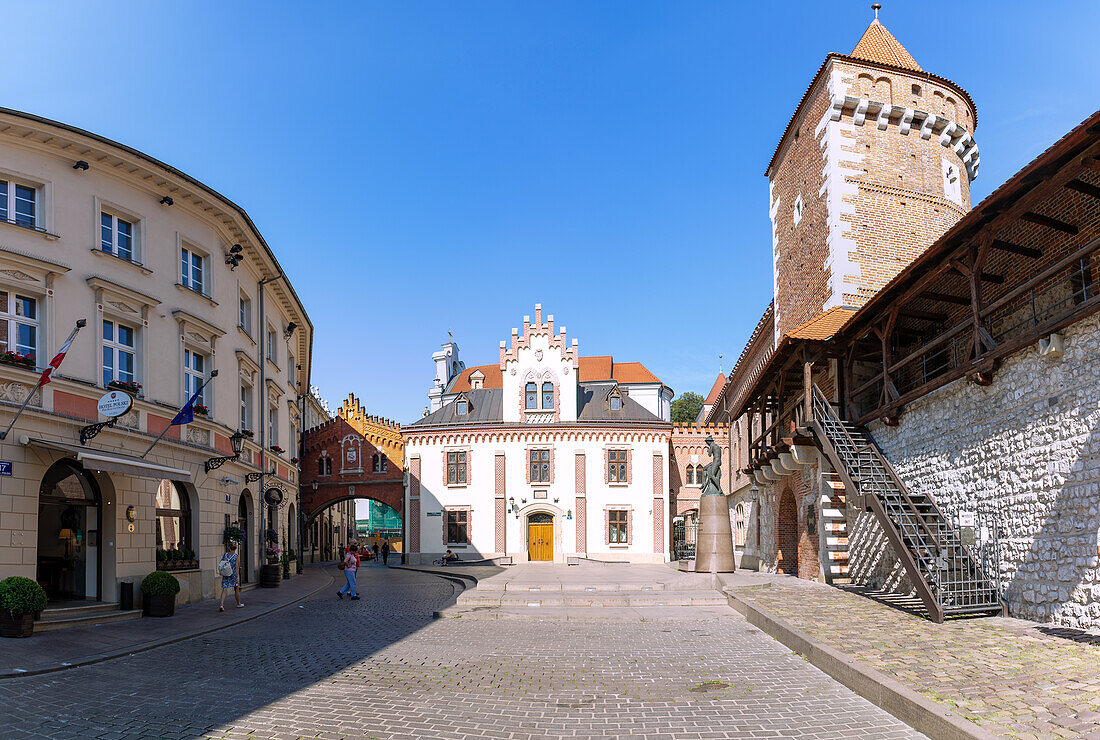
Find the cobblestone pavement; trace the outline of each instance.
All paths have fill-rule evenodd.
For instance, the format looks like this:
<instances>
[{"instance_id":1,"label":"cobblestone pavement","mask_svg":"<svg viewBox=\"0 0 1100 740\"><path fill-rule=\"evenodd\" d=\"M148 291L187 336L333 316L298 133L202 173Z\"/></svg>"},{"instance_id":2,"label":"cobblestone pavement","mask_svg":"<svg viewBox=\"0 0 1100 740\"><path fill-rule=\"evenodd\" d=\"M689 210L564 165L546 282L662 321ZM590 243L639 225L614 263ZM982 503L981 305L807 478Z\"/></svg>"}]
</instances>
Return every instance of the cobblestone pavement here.
<instances>
[{"instance_id":1,"label":"cobblestone pavement","mask_svg":"<svg viewBox=\"0 0 1100 740\"><path fill-rule=\"evenodd\" d=\"M234 627L125 658L60 673L0 681L0 734L5 738L338 738L495 738L643 736L647 738L848 737L906 738L920 735L835 682L739 618L716 623L696 619L649 623L596 622L432 620L431 612L454 601L452 585L422 573L363 568L363 600L339 601L327 591L289 609Z\"/></svg>"},{"instance_id":2,"label":"cobblestone pavement","mask_svg":"<svg viewBox=\"0 0 1100 740\"><path fill-rule=\"evenodd\" d=\"M914 689L996 735L1023 738L1100 737L1100 636L1014 619L991 618L952 620L940 625L857 594L795 579L784 579L770 585L735 589L738 595L753 602L795 628Z\"/></svg>"}]
</instances>

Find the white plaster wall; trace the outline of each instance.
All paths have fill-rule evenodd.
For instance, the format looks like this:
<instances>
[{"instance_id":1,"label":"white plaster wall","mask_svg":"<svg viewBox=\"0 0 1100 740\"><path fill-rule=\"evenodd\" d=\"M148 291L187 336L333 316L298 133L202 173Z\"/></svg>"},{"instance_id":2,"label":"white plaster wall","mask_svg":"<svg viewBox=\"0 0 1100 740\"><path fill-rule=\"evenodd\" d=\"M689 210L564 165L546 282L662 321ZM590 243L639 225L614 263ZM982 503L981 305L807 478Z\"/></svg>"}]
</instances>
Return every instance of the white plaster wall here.
<instances>
[{"instance_id":1,"label":"white plaster wall","mask_svg":"<svg viewBox=\"0 0 1100 740\"><path fill-rule=\"evenodd\" d=\"M530 329L529 347L519 348L516 360L507 360L502 380L503 394L503 420L507 422L519 422L524 386L531 373L536 379L541 398L541 385L547 378L555 384L561 422L575 421L577 417L577 374L572 361L563 359L561 349L550 347L550 336L548 332L539 333L534 329Z\"/></svg>"},{"instance_id":2,"label":"white plaster wall","mask_svg":"<svg viewBox=\"0 0 1100 740\"><path fill-rule=\"evenodd\" d=\"M1097 551L1100 523L1100 363L1100 316L1094 315L1065 330L1065 354L1059 359L1041 357L1033 346L1005 360L988 388L957 381L907 407L894 428L875 423L871 429L876 440L909 488L931 495L949 516L961 510L976 511L998 522L1002 531L1000 570L1011 615L1076 627L1100 627L1100 574Z\"/></svg>"}]
</instances>

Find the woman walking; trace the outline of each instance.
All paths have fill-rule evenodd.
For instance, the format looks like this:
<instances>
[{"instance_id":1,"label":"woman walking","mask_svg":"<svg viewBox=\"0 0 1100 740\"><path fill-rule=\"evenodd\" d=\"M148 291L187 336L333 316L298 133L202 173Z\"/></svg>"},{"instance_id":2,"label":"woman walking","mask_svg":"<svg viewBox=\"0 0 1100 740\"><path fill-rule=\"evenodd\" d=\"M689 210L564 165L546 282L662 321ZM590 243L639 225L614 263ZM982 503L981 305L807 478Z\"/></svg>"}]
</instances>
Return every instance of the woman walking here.
<instances>
[{"instance_id":1,"label":"woman walking","mask_svg":"<svg viewBox=\"0 0 1100 740\"><path fill-rule=\"evenodd\" d=\"M218 610L224 613L224 604L226 593L229 589L233 588L237 608L243 607L240 597L240 582L238 562L237 543L232 541L226 543L226 550L219 562L218 570L222 578L222 588L221 603Z\"/></svg>"},{"instance_id":2,"label":"woman walking","mask_svg":"<svg viewBox=\"0 0 1100 740\"><path fill-rule=\"evenodd\" d=\"M342 565L347 581L347 583L337 592L337 596L342 600L345 593L349 594L352 600L357 600L360 598L357 593L356 582L356 574L359 564L357 553L358 545L353 543L350 546L344 558Z\"/></svg>"}]
</instances>

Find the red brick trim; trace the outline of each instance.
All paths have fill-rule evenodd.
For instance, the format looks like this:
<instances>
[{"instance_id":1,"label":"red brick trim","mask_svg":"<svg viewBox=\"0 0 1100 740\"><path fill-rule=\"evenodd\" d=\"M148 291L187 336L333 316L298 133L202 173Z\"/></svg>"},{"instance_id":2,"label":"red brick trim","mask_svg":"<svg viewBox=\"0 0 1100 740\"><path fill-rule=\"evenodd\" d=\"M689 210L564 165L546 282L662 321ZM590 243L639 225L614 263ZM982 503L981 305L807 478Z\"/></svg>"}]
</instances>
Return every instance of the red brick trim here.
<instances>
[{"instance_id":1,"label":"red brick trim","mask_svg":"<svg viewBox=\"0 0 1100 740\"><path fill-rule=\"evenodd\" d=\"M417 455L409 460L409 516L408 529L410 542L409 547L410 553L420 553L420 496L421 488L420 484L421 464L421 459Z\"/></svg>"},{"instance_id":2,"label":"red brick trim","mask_svg":"<svg viewBox=\"0 0 1100 740\"><path fill-rule=\"evenodd\" d=\"M664 503L663 499L654 497L653 502L653 553L664 553L665 549L665 533L664 518L663 514L664 510Z\"/></svg>"},{"instance_id":3,"label":"red brick trim","mask_svg":"<svg viewBox=\"0 0 1100 740\"><path fill-rule=\"evenodd\" d=\"M586 492L586 455L582 452L577 452L575 456L575 491L578 496L583 496Z\"/></svg>"},{"instance_id":4,"label":"red brick trim","mask_svg":"<svg viewBox=\"0 0 1100 740\"><path fill-rule=\"evenodd\" d=\"M505 498L506 492L505 463L505 456L503 452L497 452L494 457L494 492L495 498L494 519L495 541L495 551L499 553L506 552L507 511Z\"/></svg>"},{"instance_id":5,"label":"red brick trim","mask_svg":"<svg viewBox=\"0 0 1100 740\"><path fill-rule=\"evenodd\" d=\"M586 540L586 497L578 495L575 501L576 549L579 555L587 553Z\"/></svg>"}]
</instances>

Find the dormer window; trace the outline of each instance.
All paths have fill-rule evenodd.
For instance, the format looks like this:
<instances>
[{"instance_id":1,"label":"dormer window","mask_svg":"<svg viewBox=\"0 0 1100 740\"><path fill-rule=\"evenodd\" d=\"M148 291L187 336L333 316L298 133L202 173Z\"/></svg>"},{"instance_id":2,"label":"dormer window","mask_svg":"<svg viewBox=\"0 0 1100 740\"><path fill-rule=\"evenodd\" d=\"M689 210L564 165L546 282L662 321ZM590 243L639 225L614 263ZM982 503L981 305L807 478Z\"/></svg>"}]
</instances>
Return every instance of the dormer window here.
<instances>
[{"instance_id":1,"label":"dormer window","mask_svg":"<svg viewBox=\"0 0 1100 740\"><path fill-rule=\"evenodd\" d=\"M469 376L471 388L475 390L483 389L484 379L484 374L479 370L475 369Z\"/></svg>"},{"instance_id":2,"label":"dormer window","mask_svg":"<svg viewBox=\"0 0 1100 740\"><path fill-rule=\"evenodd\" d=\"M455 402L455 415L467 415L468 411L468 401L464 400L459 400Z\"/></svg>"},{"instance_id":3,"label":"dormer window","mask_svg":"<svg viewBox=\"0 0 1100 740\"><path fill-rule=\"evenodd\" d=\"M612 411L622 411L622 396L620 391L616 388L611 391L608 397L609 409Z\"/></svg>"},{"instance_id":4,"label":"dormer window","mask_svg":"<svg viewBox=\"0 0 1100 740\"><path fill-rule=\"evenodd\" d=\"M534 410L538 408L538 395L537 384L533 382L528 382L525 387L525 409L530 410Z\"/></svg>"},{"instance_id":5,"label":"dormer window","mask_svg":"<svg viewBox=\"0 0 1100 740\"><path fill-rule=\"evenodd\" d=\"M554 407L554 388L552 382L544 382L542 385L542 408L545 410L552 410Z\"/></svg>"}]
</instances>

